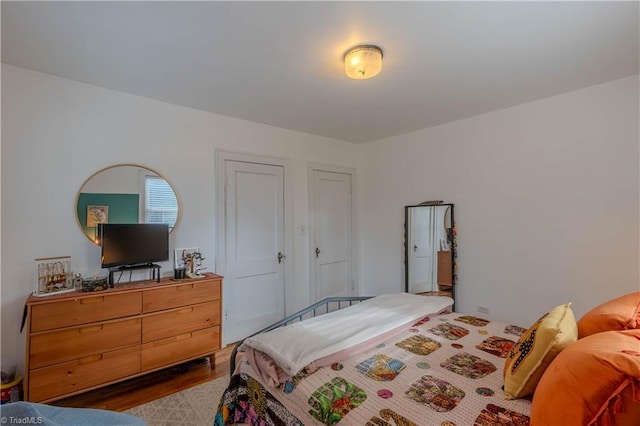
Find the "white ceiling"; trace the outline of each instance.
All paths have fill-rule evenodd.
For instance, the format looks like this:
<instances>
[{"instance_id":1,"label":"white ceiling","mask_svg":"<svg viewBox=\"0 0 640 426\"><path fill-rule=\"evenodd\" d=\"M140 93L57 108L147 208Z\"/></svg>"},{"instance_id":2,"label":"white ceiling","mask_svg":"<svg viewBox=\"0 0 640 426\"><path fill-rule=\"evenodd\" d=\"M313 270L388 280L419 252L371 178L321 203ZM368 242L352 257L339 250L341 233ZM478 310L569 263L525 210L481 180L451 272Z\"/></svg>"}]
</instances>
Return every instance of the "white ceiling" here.
<instances>
[{"instance_id":1,"label":"white ceiling","mask_svg":"<svg viewBox=\"0 0 640 426\"><path fill-rule=\"evenodd\" d=\"M361 143L397 135L639 73L639 6L638 2L205 2L2 2L2 62L87 83L228 116L347 141ZM342 56L349 47L363 43L380 45L384 52L383 72L374 79L359 81L349 79L343 74Z\"/></svg>"}]
</instances>

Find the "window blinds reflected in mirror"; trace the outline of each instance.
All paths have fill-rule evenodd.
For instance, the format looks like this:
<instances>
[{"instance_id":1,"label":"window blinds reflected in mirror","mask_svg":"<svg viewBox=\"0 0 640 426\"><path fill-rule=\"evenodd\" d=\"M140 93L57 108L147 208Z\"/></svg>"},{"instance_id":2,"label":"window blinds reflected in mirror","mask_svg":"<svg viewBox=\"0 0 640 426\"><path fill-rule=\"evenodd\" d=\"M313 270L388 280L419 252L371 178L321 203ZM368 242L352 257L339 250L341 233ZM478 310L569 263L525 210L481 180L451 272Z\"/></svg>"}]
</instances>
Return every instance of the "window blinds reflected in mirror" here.
<instances>
[{"instance_id":1,"label":"window blinds reflected in mirror","mask_svg":"<svg viewBox=\"0 0 640 426\"><path fill-rule=\"evenodd\" d=\"M178 203L175 193L172 188L164 178L154 175L145 175L145 201L144 205L145 219L145 223L160 224L168 224L170 232L176 222L178 213Z\"/></svg>"}]
</instances>

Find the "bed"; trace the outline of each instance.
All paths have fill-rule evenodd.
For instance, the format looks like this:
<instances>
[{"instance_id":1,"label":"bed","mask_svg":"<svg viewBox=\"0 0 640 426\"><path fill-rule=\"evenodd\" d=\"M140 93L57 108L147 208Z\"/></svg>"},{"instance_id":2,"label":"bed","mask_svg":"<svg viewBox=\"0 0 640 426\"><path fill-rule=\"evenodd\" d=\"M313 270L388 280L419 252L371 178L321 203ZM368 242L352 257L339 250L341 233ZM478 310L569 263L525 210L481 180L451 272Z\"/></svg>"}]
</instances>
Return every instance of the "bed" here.
<instances>
[{"instance_id":1,"label":"bed","mask_svg":"<svg viewBox=\"0 0 640 426\"><path fill-rule=\"evenodd\" d=\"M605 303L576 322L569 303L557 306L527 328L440 309L442 300L428 308L429 312L399 326L388 324L386 306L372 306L380 297L324 300L281 321L240 343L232 355L232 377L218 405L214 425L240 424L263 425L364 425L368 426L537 425L593 425L618 426L637 425L640 418L640 296L638 292ZM338 347L338 356L322 356L308 364L309 354L300 353L296 340L306 332L322 343L311 351L335 344L314 327L314 322L323 323L327 317L360 309L368 314L377 329L384 323L386 328L375 337L366 336L365 344L354 345L350 342L347 352ZM252 352L256 349L254 339L276 358L267 357L277 369L265 368ZM352 322L338 319L338 324L329 322L338 334ZM317 317L318 312L331 311L330 303L348 306L342 310ZM289 352L307 359L298 365L289 358ZM428 297L410 295L415 298L429 304Z\"/></svg>"}]
</instances>

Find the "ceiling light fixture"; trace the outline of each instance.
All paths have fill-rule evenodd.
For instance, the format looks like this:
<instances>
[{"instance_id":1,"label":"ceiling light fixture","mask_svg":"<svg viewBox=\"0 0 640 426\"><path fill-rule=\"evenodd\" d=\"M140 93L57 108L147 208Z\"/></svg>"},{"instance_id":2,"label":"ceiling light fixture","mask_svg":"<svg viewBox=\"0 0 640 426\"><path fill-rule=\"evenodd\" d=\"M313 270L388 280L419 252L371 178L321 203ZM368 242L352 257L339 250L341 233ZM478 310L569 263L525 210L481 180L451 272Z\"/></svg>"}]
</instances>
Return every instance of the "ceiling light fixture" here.
<instances>
[{"instance_id":1,"label":"ceiling light fixture","mask_svg":"<svg viewBox=\"0 0 640 426\"><path fill-rule=\"evenodd\" d=\"M348 77L355 79L366 79L371 78L379 74L382 68L382 60L383 54L380 47L373 45L359 45L347 51L344 56L345 72Z\"/></svg>"}]
</instances>

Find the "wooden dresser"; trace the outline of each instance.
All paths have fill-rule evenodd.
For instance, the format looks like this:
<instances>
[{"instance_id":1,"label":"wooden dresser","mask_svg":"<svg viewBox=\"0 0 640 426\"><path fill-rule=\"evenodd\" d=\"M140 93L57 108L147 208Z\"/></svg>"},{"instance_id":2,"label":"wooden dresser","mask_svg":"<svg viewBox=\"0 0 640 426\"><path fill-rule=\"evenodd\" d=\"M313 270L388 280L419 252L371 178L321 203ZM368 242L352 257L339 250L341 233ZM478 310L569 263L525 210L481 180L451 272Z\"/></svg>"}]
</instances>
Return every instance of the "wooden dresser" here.
<instances>
[{"instance_id":1,"label":"wooden dresser","mask_svg":"<svg viewBox=\"0 0 640 426\"><path fill-rule=\"evenodd\" d=\"M30 296L27 300L27 336L24 392L25 400L33 402L48 402L83 392L201 357L209 356L214 366L214 353L220 348L222 277L208 273L205 278L177 280L167 278L158 283L154 281L142 281L117 285L112 289L91 293L73 292L55 296L41 297Z\"/></svg>"}]
</instances>

